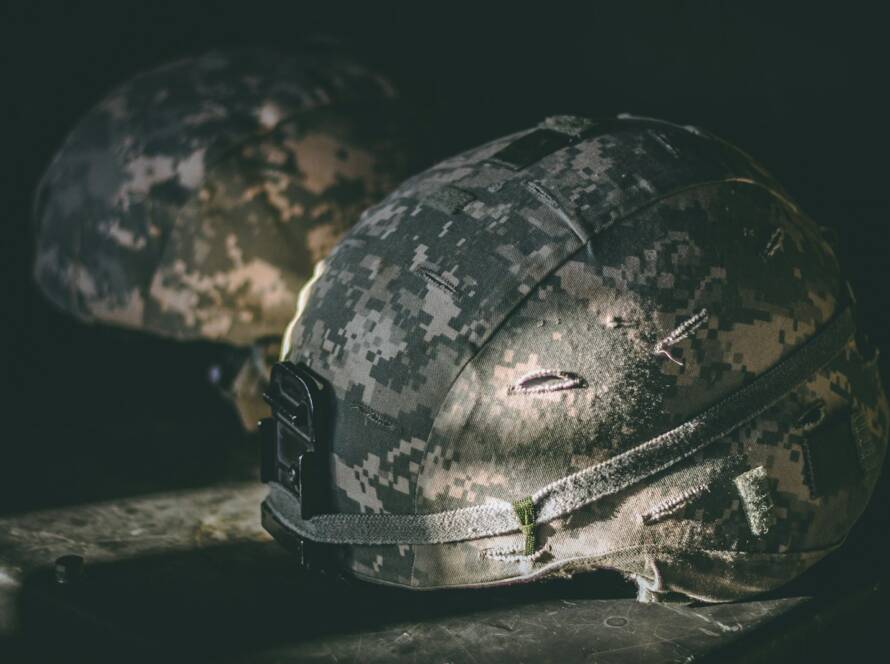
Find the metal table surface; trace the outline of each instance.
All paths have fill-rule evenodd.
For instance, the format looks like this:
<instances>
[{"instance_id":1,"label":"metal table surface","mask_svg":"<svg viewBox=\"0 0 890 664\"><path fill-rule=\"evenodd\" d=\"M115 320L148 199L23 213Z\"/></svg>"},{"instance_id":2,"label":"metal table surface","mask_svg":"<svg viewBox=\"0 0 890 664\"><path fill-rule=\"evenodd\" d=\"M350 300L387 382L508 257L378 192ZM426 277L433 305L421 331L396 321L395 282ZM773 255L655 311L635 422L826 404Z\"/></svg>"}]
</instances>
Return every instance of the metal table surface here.
<instances>
[{"instance_id":1,"label":"metal table surface","mask_svg":"<svg viewBox=\"0 0 890 664\"><path fill-rule=\"evenodd\" d=\"M719 605L639 604L632 585L614 573L597 572L572 579L489 590L414 592L302 574L291 557L261 530L257 510L265 488L248 482L11 516L0 520L0 631L9 662L30 657L35 661L142 660L281 662L313 661L522 662L687 662L714 659L770 660L807 650L824 653L816 637L828 627L850 634L849 617L876 610L879 586L876 575L862 575L870 547L854 549L860 565L846 565L840 555L775 595L745 602ZM82 579L68 584L56 583L52 561L64 554L81 555L86 562Z\"/></svg>"}]
</instances>

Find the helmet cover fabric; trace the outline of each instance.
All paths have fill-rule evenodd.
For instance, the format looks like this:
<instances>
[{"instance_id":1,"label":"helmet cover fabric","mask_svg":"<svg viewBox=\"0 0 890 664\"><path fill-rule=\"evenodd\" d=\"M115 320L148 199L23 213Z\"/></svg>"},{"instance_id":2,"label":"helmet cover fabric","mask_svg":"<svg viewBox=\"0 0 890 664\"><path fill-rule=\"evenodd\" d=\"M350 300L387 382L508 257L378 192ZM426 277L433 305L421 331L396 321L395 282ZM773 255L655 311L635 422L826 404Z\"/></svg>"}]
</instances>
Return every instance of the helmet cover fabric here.
<instances>
[{"instance_id":1,"label":"helmet cover fabric","mask_svg":"<svg viewBox=\"0 0 890 664\"><path fill-rule=\"evenodd\" d=\"M264 51L208 52L135 76L104 99L75 126L43 176L35 198L36 282L51 301L82 320L110 323L183 340L207 339L245 346L266 335L279 336L293 313L296 295L314 267L366 207L397 185L405 167L392 86L386 79L331 51L287 56Z\"/></svg>"},{"instance_id":2,"label":"helmet cover fabric","mask_svg":"<svg viewBox=\"0 0 890 664\"><path fill-rule=\"evenodd\" d=\"M839 545L869 499L884 457L889 412L875 361L854 332L848 293L832 251L818 229L764 169L741 151L700 130L632 117L602 122L560 117L449 159L408 180L365 214L320 268L285 339L285 360L306 365L330 385L334 396L330 474L334 514L301 520L298 499L275 483L265 504L282 524L304 537L341 544L331 549L345 569L363 579L413 588L463 587L510 583L598 568L616 569L635 579L645 601L675 592L706 601L732 600L777 587L802 572ZM719 410L733 414L714 434L657 463L651 451ZM574 497L592 477L602 486L566 511L549 510L551 488ZM401 539L373 530L389 520L414 534ZM336 534L337 524L354 524L354 534Z\"/></svg>"}]
</instances>

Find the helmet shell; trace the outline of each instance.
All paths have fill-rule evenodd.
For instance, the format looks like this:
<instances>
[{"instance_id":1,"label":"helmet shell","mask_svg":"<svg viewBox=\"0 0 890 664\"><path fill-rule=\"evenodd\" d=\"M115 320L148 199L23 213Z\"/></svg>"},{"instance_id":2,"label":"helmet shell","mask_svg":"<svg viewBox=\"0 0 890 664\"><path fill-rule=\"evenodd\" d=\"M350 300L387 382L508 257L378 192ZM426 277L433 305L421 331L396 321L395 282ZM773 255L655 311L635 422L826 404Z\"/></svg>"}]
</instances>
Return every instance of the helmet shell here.
<instances>
[{"instance_id":1,"label":"helmet shell","mask_svg":"<svg viewBox=\"0 0 890 664\"><path fill-rule=\"evenodd\" d=\"M582 470L603 465L736 396L813 341L845 311L849 297L834 256L819 229L755 161L727 143L697 129L632 118L599 123L577 118L553 118L540 125L454 157L409 180L368 212L326 261L290 331L288 360L305 364L333 387L331 474L335 512L417 515L521 501ZM362 578L418 589L508 583L596 568L617 569L637 579L642 600L677 592L708 601L730 600L775 587L792 578L837 546L867 503L883 459L889 416L875 360L851 335L829 360L759 411L748 412L703 447L568 514L537 526L531 553L526 532L437 544L347 545L343 565ZM267 500L274 511L282 492Z\"/></svg>"},{"instance_id":2,"label":"helmet shell","mask_svg":"<svg viewBox=\"0 0 890 664\"><path fill-rule=\"evenodd\" d=\"M292 315L296 294L315 264L368 205L382 198L403 176L404 154L400 140L394 88L385 78L333 52L284 55L261 51L214 52L170 64L132 78L88 112L70 133L41 180L35 199L36 251L35 275L40 288L56 305L84 320L111 323L180 339L210 339L243 345L265 335L279 335Z\"/></svg>"}]
</instances>

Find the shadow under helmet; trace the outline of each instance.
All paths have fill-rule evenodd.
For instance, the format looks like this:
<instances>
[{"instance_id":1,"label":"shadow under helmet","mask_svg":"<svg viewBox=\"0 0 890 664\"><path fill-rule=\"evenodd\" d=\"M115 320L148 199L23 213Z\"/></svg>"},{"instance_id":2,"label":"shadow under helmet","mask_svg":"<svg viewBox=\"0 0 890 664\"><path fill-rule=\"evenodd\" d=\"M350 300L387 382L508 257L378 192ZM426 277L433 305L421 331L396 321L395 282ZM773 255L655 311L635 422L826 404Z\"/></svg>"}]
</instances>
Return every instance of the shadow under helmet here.
<instances>
[{"instance_id":1,"label":"shadow under helmet","mask_svg":"<svg viewBox=\"0 0 890 664\"><path fill-rule=\"evenodd\" d=\"M267 424L263 475L271 490L263 506L265 526L284 542L364 579L416 589L498 585L607 567L635 579L642 601L674 592L705 601L732 600L778 587L838 547L869 499L884 457L889 415L875 360L856 333L850 294L820 230L757 163L732 146L698 129L630 116L604 121L559 116L440 163L408 181L362 216L308 285L272 379L273 418Z\"/></svg>"},{"instance_id":2,"label":"shadow under helmet","mask_svg":"<svg viewBox=\"0 0 890 664\"><path fill-rule=\"evenodd\" d=\"M112 324L181 340L212 340L243 347L268 337L275 346L294 311L297 294L318 262L363 210L389 192L405 174L406 165L394 87L381 76L329 48L288 55L256 50L213 52L160 67L129 80L87 113L69 134L41 180L35 197L36 283L53 303L81 320ZM247 366L249 392L259 393L252 374L262 372ZM263 358L275 352L262 347L251 354Z\"/></svg>"}]
</instances>

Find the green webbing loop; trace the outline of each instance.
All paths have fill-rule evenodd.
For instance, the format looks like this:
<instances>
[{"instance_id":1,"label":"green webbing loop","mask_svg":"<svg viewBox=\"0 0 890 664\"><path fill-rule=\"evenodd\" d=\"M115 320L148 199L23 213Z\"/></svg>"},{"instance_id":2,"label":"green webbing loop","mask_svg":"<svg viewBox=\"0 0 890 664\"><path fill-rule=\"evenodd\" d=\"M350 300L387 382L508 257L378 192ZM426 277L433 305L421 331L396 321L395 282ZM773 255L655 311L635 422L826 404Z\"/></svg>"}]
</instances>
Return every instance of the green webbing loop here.
<instances>
[{"instance_id":1,"label":"green webbing loop","mask_svg":"<svg viewBox=\"0 0 890 664\"><path fill-rule=\"evenodd\" d=\"M519 519L521 526L521 531L525 537L524 551L524 555L531 555L535 553L536 546L535 527L535 506L531 497L527 497L513 503L513 507Z\"/></svg>"}]
</instances>

